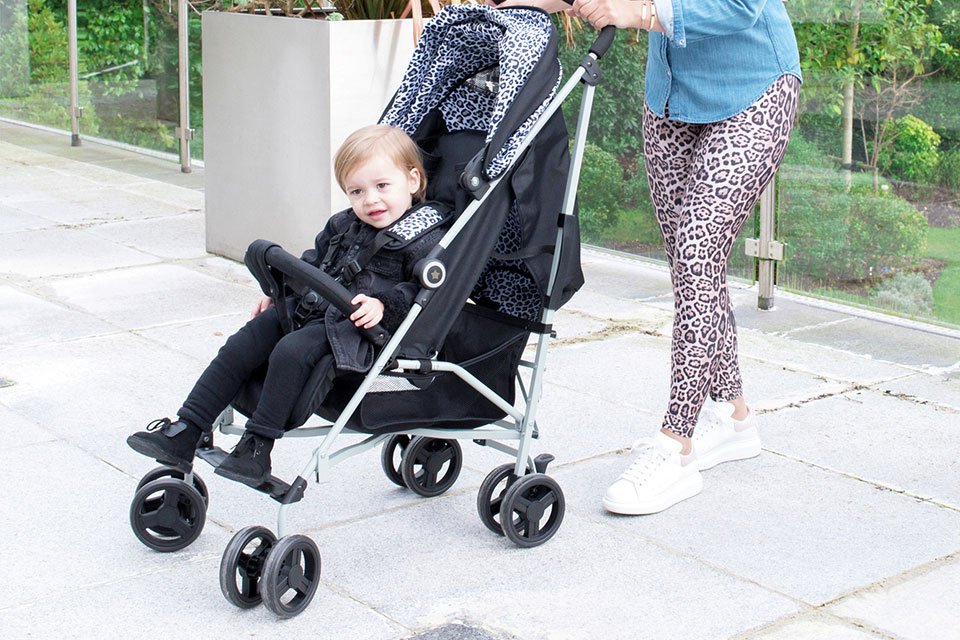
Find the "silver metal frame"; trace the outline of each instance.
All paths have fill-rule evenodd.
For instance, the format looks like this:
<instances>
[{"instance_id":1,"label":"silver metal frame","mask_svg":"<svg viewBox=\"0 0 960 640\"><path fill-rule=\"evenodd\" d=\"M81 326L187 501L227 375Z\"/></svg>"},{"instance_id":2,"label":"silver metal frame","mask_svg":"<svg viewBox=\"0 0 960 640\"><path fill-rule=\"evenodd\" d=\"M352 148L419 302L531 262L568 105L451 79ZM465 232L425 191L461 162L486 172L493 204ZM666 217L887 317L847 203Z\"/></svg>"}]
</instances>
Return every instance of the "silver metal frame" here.
<instances>
[{"instance_id":1,"label":"silver metal frame","mask_svg":"<svg viewBox=\"0 0 960 640\"><path fill-rule=\"evenodd\" d=\"M329 478L332 468L341 461L375 447L392 435L399 433L411 436L464 440L485 440L487 446L516 457L514 472L519 476L535 467L530 455L531 441L537 429L535 418L542 390L549 334L539 334L532 360L521 360L516 376L522 402L522 410L515 407L455 362L431 361L431 370L453 373L507 414L506 418L472 429L417 428L394 433L376 434L361 433L346 428L346 424L376 380L382 373L423 308L421 304L414 304L407 316L388 342L336 421L331 425L305 426L289 431L284 437L324 437L299 476L306 479L313 475L318 483ZM575 201L595 87L585 83L563 203L563 215L573 216ZM578 84L586 71L579 66L558 91L553 100L519 146L514 162L518 161L525 150ZM482 198L470 204L451 227L438 244L446 248L471 219L500 182L500 177L492 182ZM559 228L546 295L551 296L560 264L563 229ZM215 423L221 432L232 435L242 435L243 429L233 424L233 410L228 408ZM392 372L416 372L422 368L418 360L398 359ZM361 441L333 450L335 440L342 433L367 436ZM279 538L287 535L286 513L293 504L280 505L277 532ZM554 310L544 309L540 319L543 324L550 325L555 314ZM529 370L529 383L525 385L521 371ZM517 443L513 447L504 442Z\"/></svg>"}]
</instances>

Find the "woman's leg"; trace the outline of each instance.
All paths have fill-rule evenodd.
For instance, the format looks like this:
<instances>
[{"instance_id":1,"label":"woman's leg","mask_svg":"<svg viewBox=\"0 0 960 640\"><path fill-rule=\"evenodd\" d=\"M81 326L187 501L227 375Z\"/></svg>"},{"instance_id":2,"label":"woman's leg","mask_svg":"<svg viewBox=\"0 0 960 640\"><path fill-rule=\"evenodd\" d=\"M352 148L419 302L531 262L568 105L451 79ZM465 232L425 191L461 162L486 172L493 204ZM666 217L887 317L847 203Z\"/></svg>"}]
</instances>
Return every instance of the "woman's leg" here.
<instances>
[{"instance_id":1,"label":"woman's leg","mask_svg":"<svg viewBox=\"0 0 960 640\"><path fill-rule=\"evenodd\" d=\"M727 263L734 242L764 188L770 183L784 155L795 115L799 82L792 76L784 76L777 81L749 108L728 120L707 125L701 131L676 233L673 268L676 308L672 348L671 395L662 428L681 438L692 436L696 421L708 393L721 400L743 400L737 355L736 329L727 288Z\"/></svg>"}]
</instances>

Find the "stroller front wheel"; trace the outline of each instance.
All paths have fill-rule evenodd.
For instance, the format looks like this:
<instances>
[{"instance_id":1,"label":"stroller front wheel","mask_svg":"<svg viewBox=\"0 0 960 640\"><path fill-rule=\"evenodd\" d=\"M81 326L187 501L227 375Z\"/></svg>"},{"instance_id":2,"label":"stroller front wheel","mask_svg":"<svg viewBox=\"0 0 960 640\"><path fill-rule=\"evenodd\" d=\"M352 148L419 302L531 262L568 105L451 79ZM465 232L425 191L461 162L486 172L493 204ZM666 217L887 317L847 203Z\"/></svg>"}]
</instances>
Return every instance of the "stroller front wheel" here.
<instances>
[{"instance_id":1,"label":"stroller front wheel","mask_svg":"<svg viewBox=\"0 0 960 640\"><path fill-rule=\"evenodd\" d=\"M446 492L455 482L461 470L463 457L461 447L456 440L417 436L410 443L405 450L401 466L401 473L406 486L419 495L426 497L434 497Z\"/></svg>"},{"instance_id":2,"label":"stroller front wheel","mask_svg":"<svg viewBox=\"0 0 960 640\"><path fill-rule=\"evenodd\" d=\"M500 523L507 538L520 547L533 547L544 543L556 533L562 522L565 511L565 499L559 484L552 478L544 474L534 473L520 478L507 489L500 506Z\"/></svg>"},{"instance_id":3,"label":"stroller front wheel","mask_svg":"<svg viewBox=\"0 0 960 640\"><path fill-rule=\"evenodd\" d=\"M165 466L161 466L153 469L145 474L141 479L137 487L138 491L148 483L161 478L174 478L180 480L185 480L185 473L181 470L173 467ZM193 486L199 492L207 507L209 507L209 492L205 483L197 473L192 473Z\"/></svg>"},{"instance_id":4,"label":"stroller front wheel","mask_svg":"<svg viewBox=\"0 0 960 640\"><path fill-rule=\"evenodd\" d=\"M233 536L225 549L220 565L219 580L222 593L229 602L242 609L252 608L261 603L260 584L266 559L277 540L276 536L267 528L260 526L250 526L239 531Z\"/></svg>"},{"instance_id":5,"label":"stroller front wheel","mask_svg":"<svg viewBox=\"0 0 960 640\"><path fill-rule=\"evenodd\" d=\"M139 540L151 549L162 552L173 552L187 547L199 536L205 523L206 502L197 489L183 481L172 477L164 477L149 482L138 489L131 504L129 515L132 529Z\"/></svg>"},{"instance_id":6,"label":"stroller front wheel","mask_svg":"<svg viewBox=\"0 0 960 640\"><path fill-rule=\"evenodd\" d=\"M318 548L312 539L303 535L291 535L280 539L267 555L260 584L260 594L266 607L280 618L288 618L298 615L308 606L318 587L321 570L321 558Z\"/></svg>"},{"instance_id":7,"label":"stroller front wheel","mask_svg":"<svg viewBox=\"0 0 960 640\"><path fill-rule=\"evenodd\" d=\"M502 537L504 532L499 520L501 507L504 496L512 484L516 481L517 477L514 473L515 464L507 463L497 467L488 474L482 483L478 492L477 503L478 513L483 524L489 529Z\"/></svg>"}]
</instances>

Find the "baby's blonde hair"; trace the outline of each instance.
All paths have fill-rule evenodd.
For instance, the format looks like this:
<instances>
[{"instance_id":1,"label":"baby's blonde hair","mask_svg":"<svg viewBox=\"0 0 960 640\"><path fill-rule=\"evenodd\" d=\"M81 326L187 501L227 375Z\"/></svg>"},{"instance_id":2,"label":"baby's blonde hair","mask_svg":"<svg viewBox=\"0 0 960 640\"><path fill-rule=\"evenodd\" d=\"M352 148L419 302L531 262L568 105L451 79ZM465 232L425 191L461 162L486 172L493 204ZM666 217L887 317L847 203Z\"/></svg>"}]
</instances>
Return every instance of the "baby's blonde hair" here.
<instances>
[{"instance_id":1,"label":"baby's blonde hair","mask_svg":"<svg viewBox=\"0 0 960 640\"><path fill-rule=\"evenodd\" d=\"M427 180L419 150L415 142L401 129L388 125L370 125L353 132L342 144L335 155L334 162L335 177L341 189L345 191L345 183L347 178L355 169L375 156L386 155L399 167L408 172L412 169L416 169L420 177L419 187L414 196L415 202L424 200Z\"/></svg>"}]
</instances>

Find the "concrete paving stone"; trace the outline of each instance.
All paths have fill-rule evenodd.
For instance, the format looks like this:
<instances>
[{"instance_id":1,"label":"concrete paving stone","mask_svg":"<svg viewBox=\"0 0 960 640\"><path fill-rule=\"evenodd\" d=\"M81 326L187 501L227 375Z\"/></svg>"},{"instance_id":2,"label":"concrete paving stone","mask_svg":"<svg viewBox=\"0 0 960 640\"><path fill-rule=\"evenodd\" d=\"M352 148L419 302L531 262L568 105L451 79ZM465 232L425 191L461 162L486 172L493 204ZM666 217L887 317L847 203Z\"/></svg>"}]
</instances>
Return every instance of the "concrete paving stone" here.
<instances>
[{"instance_id":1,"label":"concrete paving stone","mask_svg":"<svg viewBox=\"0 0 960 640\"><path fill-rule=\"evenodd\" d=\"M108 634L126 638L153 638L172 637L234 640L239 637L273 639L324 637L363 640L395 640L408 636L412 630L394 622L348 597L338 594L338 586L323 579L309 607L298 616L282 621L262 605L249 610L238 609L221 595L218 579L220 558L207 557L185 561L179 557L187 551L170 554L153 553L144 548L153 557L150 562L167 565L130 577L116 579L74 590L68 597L50 598L30 604L0 609L0 621L6 638L68 638L87 639ZM126 568L144 568L142 554L121 548L110 561Z\"/></svg>"},{"instance_id":2,"label":"concrete paving stone","mask_svg":"<svg viewBox=\"0 0 960 640\"><path fill-rule=\"evenodd\" d=\"M24 417L34 421L59 436L80 441L91 434L105 432L126 432L130 425L145 425L147 421L176 410L205 364L172 351L143 338L126 333L52 344L6 349L3 354L3 376L17 381L15 385L0 389L0 402Z\"/></svg>"},{"instance_id":3,"label":"concrete paving stone","mask_svg":"<svg viewBox=\"0 0 960 640\"><path fill-rule=\"evenodd\" d=\"M591 292L620 299L639 300L671 294L670 276L666 268L651 264L648 272L644 272L644 278L637 278L636 259L597 252L596 250L584 249L581 256L582 267Z\"/></svg>"},{"instance_id":4,"label":"concrete paving stone","mask_svg":"<svg viewBox=\"0 0 960 640\"><path fill-rule=\"evenodd\" d=\"M40 229L49 228L56 225L54 221L38 216L11 205L6 205L0 204L0 234L35 230Z\"/></svg>"},{"instance_id":5,"label":"concrete paving stone","mask_svg":"<svg viewBox=\"0 0 960 640\"><path fill-rule=\"evenodd\" d=\"M933 375L922 373L917 373L908 377L873 386L877 389L892 395L904 395L921 401L932 402L954 408L960 411L960 375L955 371L952 375L943 373Z\"/></svg>"},{"instance_id":6,"label":"concrete paving stone","mask_svg":"<svg viewBox=\"0 0 960 640\"><path fill-rule=\"evenodd\" d=\"M112 188L130 186L143 182L143 178L135 174L103 167L98 165L79 161L67 157L63 163L49 162L53 169L67 177L81 177L94 183Z\"/></svg>"},{"instance_id":7,"label":"concrete paving stone","mask_svg":"<svg viewBox=\"0 0 960 640\"><path fill-rule=\"evenodd\" d=\"M554 340L565 341L576 341L604 331L610 326L610 322L581 314L577 312L569 312L561 309L555 317L554 322L554 329L557 334L557 338L551 339L551 344L555 344ZM532 343L536 336L531 336Z\"/></svg>"},{"instance_id":8,"label":"concrete paving stone","mask_svg":"<svg viewBox=\"0 0 960 640\"><path fill-rule=\"evenodd\" d=\"M738 327L753 329L769 333L786 334L798 329L825 326L851 318L848 314L823 308L810 304L787 299L775 298L774 308L767 310L758 309L755 301L750 305L743 305L736 307L735 311Z\"/></svg>"},{"instance_id":9,"label":"concrete paving stone","mask_svg":"<svg viewBox=\"0 0 960 640\"><path fill-rule=\"evenodd\" d=\"M97 212L97 220L125 220L151 218L176 215L184 212L184 207L141 195L124 189L122 183L114 186L104 186L94 193L88 191L76 193L69 198L69 202L85 206ZM105 184L110 184L108 180Z\"/></svg>"},{"instance_id":10,"label":"concrete paving stone","mask_svg":"<svg viewBox=\"0 0 960 640\"><path fill-rule=\"evenodd\" d=\"M50 168L38 167L25 172L15 171L8 173L4 178L0 178L0 203L12 205L32 212L39 203L57 204L63 202L69 202L74 198L97 193L103 190L102 186L81 176L74 176L67 181L62 174ZM50 213L56 212L53 208Z\"/></svg>"},{"instance_id":11,"label":"concrete paving stone","mask_svg":"<svg viewBox=\"0 0 960 640\"><path fill-rule=\"evenodd\" d=\"M473 626L453 623L455 624L445 624L435 628L409 637L407 640L510 640L516 637L504 635L498 632L493 632Z\"/></svg>"},{"instance_id":12,"label":"concrete paving stone","mask_svg":"<svg viewBox=\"0 0 960 640\"><path fill-rule=\"evenodd\" d=\"M181 265L160 264L145 267L101 272L81 277L53 280L48 283L54 297L67 304L83 310L98 318L129 329L139 329L173 323L181 323L194 319L251 309L257 297L249 288L220 280Z\"/></svg>"},{"instance_id":13,"label":"concrete paving stone","mask_svg":"<svg viewBox=\"0 0 960 640\"><path fill-rule=\"evenodd\" d=\"M768 628L755 633L749 632L741 636L737 636L736 640L813 640L817 639L842 640L878 640L884 637L858 627L852 624L833 619L820 613L802 614L783 623L777 623Z\"/></svg>"},{"instance_id":14,"label":"concrete paving stone","mask_svg":"<svg viewBox=\"0 0 960 640\"><path fill-rule=\"evenodd\" d=\"M54 441L58 439L55 435L46 430L33 420L28 420L0 403L0 423L4 439L4 446L8 449L14 449L27 446Z\"/></svg>"},{"instance_id":15,"label":"concrete paving stone","mask_svg":"<svg viewBox=\"0 0 960 640\"><path fill-rule=\"evenodd\" d=\"M632 461L633 454L613 455L584 462L556 471L569 507L579 514L688 557L692 557L746 581L816 606L960 549L960 513L889 492L879 491L869 484L765 452L759 458L719 466L704 473L703 492L656 515L637 517L608 515L602 510L601 497L606 489Z\"/></svg>"},{"instance_id":16,"label":"concrete paving stone","mask_svg":"<svg viewBox=\"0 0 960 640\"><path fill-rule=\"evenodd\" d=\"M868 390L813 402L801 408L781 411L763 416L764 446L785 456L802 460L918 496L960 508L960 486L956 481L960 474L960 440L956 437L960 428L960 412L891 397L877 391Z\"/></svg>"},{"instance_id":17,"label":"concrete paving stone","mask_svg":"<svg viewBox=\"0 0 960 640\"><path fill-rule=\"evenodd\" d=\"M59 441L0 451L0 466L8 478L18 478L16 490L6 490L0 500L3 513L17 522L15 527L5 528L4 543L8 556L5 560L5 575L21 577L0 582L0 601L3 609L45 601L54 603L58 611L91 587L123 579L148 575L178 563L186 574L193 574L196 560L218 558L228 539L228 533L215 525L208 525L198 540L187 549L172 556L151 551L136 539L130 528L128 510L136 484L104 461L82 453L66 442ZM102 608L94 606L87 613L95 619ZM57 621L59 616L48 616L49 621Z\"/></svg>"},{"instance_id":18,"label":"concrete paving stone","mask_svg":"<svg viewBox=\"0 0 960 640\"><path fill-rule=\"evenodd\" d=\"M550 379L565 387L631 407L650 409L652 401L658 412L665 410L669 391L670 344L668 340L659 336L632 334L600 341L569 345L553 350L550 355ZM769 410L802 400L842 391L846 386L820 377L743 357L741 361L745 394L753 407L759 410Z\"/></svg>"},{"instance_id":19,"label":"concrete paving stone","mask_svg":"<svg viewBox=\"0 0 960 640\"><path fill-rule=\"evenodd\" d=\"M143 265L158 262L156 257L91 235L75 229L55 228L4 234L0 235L0 272L5 272L29 278L38 278L59 275L76 274L112 268ZM57 247L59 259L51 259L50 247Z\"/></svg>"},{"instance_id":20,"label":"concrete paving stone","mask_svg":"<svg viewBox=\"0 0 960 640\"><path fill-rule=\"evenodd\" d=\"M565 310L604 320L614 320L622 322L633 322L654 327L659 327L672 318L672 302L669 309L671 314L668 319L663 309L651 303L640 302L596 293L591 290L581 290L564 306Z\"/></svg>"},{"instance_id":21,"label":"concrete paving stone","mask_svg":"<svg viewBox=\"0 0 960 640\"><path fill-rule=\"evenodd\" d=\"M243 326L251 318L248 310L242 312L210 317L178 324L165 325L136 331L134 333L159 343L173 350L193 358L206 365L213 358L229 337Z\"/></svg>"},{"instance_id":22,"label":"concrete paving stone","mask_svg":"<svg viewBox=\"0 0 960 640\"><path fill-rule=\"evenodd\" d=\"M185 211L203 212L204 204L204 196L203 191L184 187L156 180L150 179L127 186L125 189L135 194L141 194L175 206ZM165 165L161 168L165 171L169 171L170 167Z\"/></svg>"},{"instance_id":23,"label":"concrete paving stone","mask_svg":"<svg viewBox=\"0 0 960 640\"><path fill-rule=\"evenodd\" d=\"M410 627L421 628L435 626L450 620L481 620L485 626L524 638L657 638L684 639L724 638L797 611L797 605L789 599L635 537L622 529L581 517L576 509L569 509L559 532L549 542L532 549L520 549L484 528L476 515L475 496L464 495L441 501L432 501L403 513L403 519L388 513L363 523L328 529L316 538L325 559L325 575L350 595ZM750 602L737 616L730 616L729 602ZM677 585L687 585L697 598L677 598Z\"/></svg>"},{"instance_id":24,"label":"concrete paving stone","mask_svg":"<svg viewBox=\"0 0 960 640\"><path fill-rule=\"evenodd\" d=\"M878 359L919 368L936 367L951 367L960 363L960 340L930 332L916 330L864 318L853 317L848 320L821 327L802 328L791 332L791 336L799 340L826 345L871 356Z\"/></svg>"},{"instance_id":25,"label":"concrete paving stone","mask_svg":"<svg viewBox=\"0 0 960 640\"><path fill-rule=\"evenodd\" d=\"M90 229L90 233L121 245L127 246L161 258L180 259L205 258L207 254L205 249L204 230L204 216L199 213L186 213L178 215L147 220L129 221L99 225Z\"/></svg>"},{"instance_id":26,"label":"concrete paving stone","mask_svg":"<svg viewBox=\"0 0 960 640\"><path fill-rule=\"evenodd\" d=\"M255 290L248 304L244 309L252 308L254 302L264 295L261 290L260 286L244 264L221 257L212 256L203 260L190 263L189 266L194 270L231 283L242 285Z\"/></svg>"},{"instance_id":27,"label":"concrete paving stone","mask_svg":"<svg viewBox=\"0 0 960 640\"><path fill-rule=\"evenodd\" d=\"M48 302L38 295L26 293L12 287L0 285L0 347L29 345L64 341L86 336L98 335L115 331L116 327L84 313L65 308L61 305ZM38 335L37 327L43 327L42 335Z\"/></svg>"},{"instance_id":28,"label":"concrete paving stone","mask_svg":"<svg viewBox=\"0 0 960 640\"><path fill-rule=\"evenodd\" d=\"M818 344L807 343L793 338L740 327L738 334L739 351L742 356L772 364L777 364L792 370L840 381L865 385L870 385L912 375L914 370L899 365L877 360L858 354Z\"/></svg>"},{"instance_id":29,"label":"concrete paving stone","mask_svg":"<svg viewBox=\"0 0 960 640\"><path fill-rule=\"evenodd\" d=\"M76 193L81 190L94 196L101 191L102 187L93 186L76 190L70 193L65 193L62 197L48 196L38 201L24 201L16 203L17 207L31 214L50 221L52 227L63 228L84 229L110 220L102 215L101 211L94 206L90 206L69 201L69 197L76 197Z\"/></svg>"},{"instance_id":30,"label":"concrete paving stone","mask_svg":"<svg viewBox=\"0 0 960 640\"><path fill-rule=\"evenodd\" d=\"M913 576L894 585L884 585L852 595L829 607L828 611L844 618L860 622L905 640L951 640L960 636L960 610L956 607L960 600L960 558L954 556L951 560L919 575Z\"/></svg>"}]
</instances>

